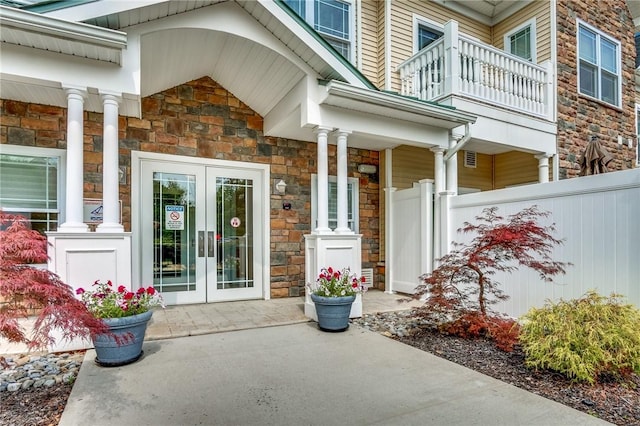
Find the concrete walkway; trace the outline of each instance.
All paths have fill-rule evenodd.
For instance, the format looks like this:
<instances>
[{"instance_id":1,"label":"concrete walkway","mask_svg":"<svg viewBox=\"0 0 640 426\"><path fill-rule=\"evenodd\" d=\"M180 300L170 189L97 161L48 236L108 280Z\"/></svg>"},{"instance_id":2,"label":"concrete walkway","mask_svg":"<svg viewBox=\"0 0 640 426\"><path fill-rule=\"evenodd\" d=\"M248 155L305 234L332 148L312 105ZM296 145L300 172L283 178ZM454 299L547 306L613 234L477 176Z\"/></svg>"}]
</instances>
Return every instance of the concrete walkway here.
<instances>
[{"instance_id":1,"label":"concrete walkway","mask_svg":"<svg viewBox=\"0 0 640 426\"><path fill-rule=\"evenodd\" d=\"M60 425L359 425L587 425L608 424L593 417L369 331L353 326L343 333L324 333L303 316L303 298L172 307L155 313L147 332L142 360L130 365L114 368L99 367L94 363L95 351L88 351L61 420ZM397 303L398 296L372 291L364 297L363 312L405 309L410 306Z\"/></svg>"}]
</instances>

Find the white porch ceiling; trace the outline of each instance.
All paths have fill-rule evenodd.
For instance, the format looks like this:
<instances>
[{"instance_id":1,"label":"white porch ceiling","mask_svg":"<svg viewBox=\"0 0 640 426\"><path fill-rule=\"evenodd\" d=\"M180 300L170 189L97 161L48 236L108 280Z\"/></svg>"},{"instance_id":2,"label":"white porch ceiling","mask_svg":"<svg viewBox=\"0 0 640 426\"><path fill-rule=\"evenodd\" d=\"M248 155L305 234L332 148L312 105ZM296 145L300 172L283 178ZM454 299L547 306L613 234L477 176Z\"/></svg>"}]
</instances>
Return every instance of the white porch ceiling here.
<instances>
[{"instance_id":1,"label":"white porch ceiling","mask_svg":"<svg viewBox=\"0 0 640 426\"><path fill-rule=\"evenodd\" d=\"M142 40L142 67L141 96L145 97L191 80L205 76L209 76L232 93L259 114L265 116L297 83L305 74L295 65L275 52L253 41L225 33L205 30L180 29L157 32L144 36Z\"/></svg>"},{"instance_id":2,"label":"white porch ceiling","mask_svg":"<svg viewBox=\"0 0 640 426\"><path fill-rule=\"evenodd\" d=\"M535 0L433 0L452 10L479 21L487 25L494 25L513 14Z\"/></svg>"}]
</instances>

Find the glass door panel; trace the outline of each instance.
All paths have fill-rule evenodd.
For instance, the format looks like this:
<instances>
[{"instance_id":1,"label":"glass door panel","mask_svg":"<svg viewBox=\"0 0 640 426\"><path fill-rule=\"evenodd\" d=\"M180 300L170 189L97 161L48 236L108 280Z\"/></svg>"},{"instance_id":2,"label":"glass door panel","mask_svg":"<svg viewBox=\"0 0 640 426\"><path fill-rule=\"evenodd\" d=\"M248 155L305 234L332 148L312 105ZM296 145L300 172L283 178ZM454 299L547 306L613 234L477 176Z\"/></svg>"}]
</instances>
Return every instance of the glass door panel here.
<instances>
[{"instance_id":1,"label":"glass door panel","mask_svg":"<svg viewBox=\"0 0 640 426\"><path fill-rule=\"evenodd\" d=\"M163 293L181 291L195 291L196 254L195 203L195 176L161 172L153 172L153 213L154 233L153 284L156 289Z\"/></svg>"},{"instance_id":2,"label":"glass door panel","mask_svg":"<svg viewBox=\"0 0 640 426\"><path fill-rule=\"evenodd\" d=\"M141 227L142 286L152 285L160 292L168 305L184 303L201 303L206 301L205 257L199 253L204 242L198 240L205 225L205 175L203 167L195 167L182 164L149 161L142 163L142 192Z\"/></svg>"},{"instance_id":3,"label":"glass door panel","mask_svg":"<svg viewBox=\"0 0 640 426\"><path fill-rule=\"evenodd\" d=\"M262 285L260 265L255 260L261 258L261 242L260 223L254 215L259 202L257 194L259 190L260 174L254 171L217 169L207 170L208 194L208 229L215 229L216 249L215 259L208 262L209 270L215 270L215 285L210 278L208 284L208 300L230 300L262 297Z\"/></svg>"}]
</instances>

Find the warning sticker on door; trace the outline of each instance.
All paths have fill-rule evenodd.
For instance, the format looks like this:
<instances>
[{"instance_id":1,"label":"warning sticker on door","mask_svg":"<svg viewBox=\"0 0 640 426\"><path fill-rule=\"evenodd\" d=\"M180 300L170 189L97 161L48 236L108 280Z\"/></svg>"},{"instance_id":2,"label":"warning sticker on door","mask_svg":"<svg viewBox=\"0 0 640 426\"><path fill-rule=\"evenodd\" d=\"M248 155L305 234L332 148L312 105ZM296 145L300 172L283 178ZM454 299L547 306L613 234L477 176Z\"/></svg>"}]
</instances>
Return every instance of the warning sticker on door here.
<instances>
[{"instance_id":1,"label":"warning sticker on door","mask_svg":"<svg viewBox=\"0 0 640 426\"><path fill-rule=\"evenodd\" d=\"M165 205L165 230L184 230L184 206L179 206Z\"/></svg>"},{"instance_id":2,"label":"warning sticker on door","mask_svg":"<svg viewBox=\"0 0 640 426\"><path fill-rule=\"evenodd\" d=\"M230 225L235 228L238 228L241 224L241 220L237 217L232 217L230 221Z\"/></svg>"}]
</instances>

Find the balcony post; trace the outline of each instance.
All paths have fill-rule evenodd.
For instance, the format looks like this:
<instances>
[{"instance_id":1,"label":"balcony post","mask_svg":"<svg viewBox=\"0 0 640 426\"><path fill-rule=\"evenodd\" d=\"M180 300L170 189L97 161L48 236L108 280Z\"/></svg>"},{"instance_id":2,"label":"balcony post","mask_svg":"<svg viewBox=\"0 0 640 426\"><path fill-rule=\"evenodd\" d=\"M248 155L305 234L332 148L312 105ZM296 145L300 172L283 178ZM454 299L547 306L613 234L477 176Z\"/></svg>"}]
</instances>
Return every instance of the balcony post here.
<instances>
[{"instance_id":1,"label":"balcony post","mask_svg":"<svg viewBox=\"0 0 640 426\"><path fill-rule=\"evenodd\" d=\"M549 59L542 64L546 69L546 92L545 94L546 98L544 101L546 109L546 118L550 121L555 121L554 115L555 107L555 103L554 101L556 92L554 86L554 68L553 64Z\"/></svg>"},{"instance_id":2,"label":"balcony post","mask_svg":"<svg viewBox=\"0 0 640 426\"><path fill-rule=\"evenodd\" d=\"M445 94L448 95L458 93L460 82L460 69L459 50L459 40L458 23L454 20L449 20L444 26L444 47L445 69L445 77L444 81L445 85Z\"/></svg>"}]
</instances>

